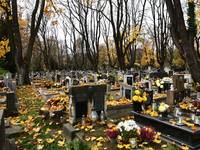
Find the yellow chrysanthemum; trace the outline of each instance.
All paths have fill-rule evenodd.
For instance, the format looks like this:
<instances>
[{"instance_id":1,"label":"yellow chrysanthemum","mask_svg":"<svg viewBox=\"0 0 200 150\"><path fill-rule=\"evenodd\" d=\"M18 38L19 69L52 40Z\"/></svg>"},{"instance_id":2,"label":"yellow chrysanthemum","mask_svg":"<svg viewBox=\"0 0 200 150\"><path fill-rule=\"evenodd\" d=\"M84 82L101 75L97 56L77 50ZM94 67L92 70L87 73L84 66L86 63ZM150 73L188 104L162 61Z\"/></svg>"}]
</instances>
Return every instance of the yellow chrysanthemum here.
<instances>
[{"instance_id":1,"label":"yellow chrysanthemum","mask_svg":"<svg viewBox=\"0 0 200 150\"><path fill-rule=\"evenodd\" d=\"M142 102L143 100L142 96L141 98L140 96L138 99L138 102Z\"/></svg>"},{"instance_id":2,"label":"yellow chrysanthemum","mask_svg":"<svg viewBox=\"0 0 200 150\"><path fill-rule=\"evenodd\" d=\"M145 96L143 96L143 100L144 102L147 101L147 97Z\"/></svg>"},{"instance_id":3,"label":"yellow chrysanthemum","mask_svg":"<svg viewBox=\"0 0 200 150\"><path fill-rule=\"evenodd\" d=\"M145 96L146 98L146 92L144 92L143 94L143 98Z\"/></svg>"},{"instance_id":4,"label":"yellow chrysanthemum","mask_svg":"<svg viewBox=\"0 0 200 150\"><path fill-rule=\"evenodd\" d=\"M135 93L136 95L140 95L140 91L138 90L136 90Z\"/></svg>"},{"instance_id":5,"label":"yellow chrysanthemum","mask_svg":"<svg viewBox=\"0 0 200 150\"><path fill-rule=\"evenodd\" d=\"M134 95L136 96L133 96L133 101L138 101L138 96Z\"/></svg>"},{"instance_id":6,"label":"yellow chrysanthemum","mask_svg":"<svg viewBox=\"0 0 200 150\"><path fill-rule=\"evenodd\" d=\"M165 105L165 103L163 102L161 102L160 105Z\"/></svg>"}]
</instances>

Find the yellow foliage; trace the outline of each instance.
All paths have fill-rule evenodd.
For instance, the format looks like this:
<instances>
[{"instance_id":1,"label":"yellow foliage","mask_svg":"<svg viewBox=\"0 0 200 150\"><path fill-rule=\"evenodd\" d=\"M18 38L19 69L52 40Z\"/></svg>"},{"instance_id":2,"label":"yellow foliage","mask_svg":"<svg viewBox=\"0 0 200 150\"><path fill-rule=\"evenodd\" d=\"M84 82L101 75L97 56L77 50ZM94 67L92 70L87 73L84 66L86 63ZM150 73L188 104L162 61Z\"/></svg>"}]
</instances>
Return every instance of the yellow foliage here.
<instances>
[{"instance_id":1,"label":"yellow foliage","mask_svg":"<svg viewBox=\"0 0 200 150\"><path fill-rule=\"evenodd\" d=\"M0 41L0 57L5 57L5 54L10 51L10 47L8 46L9 42L9 39L5 39L2 41Z\"/></svg>"},{"instance_id":2,"label":"yellow foliage","mask_svg":"<svg viewBox=\"0 0 200 150\"><path fill-rule=\"evenodd\" d=\"M182 60L179 52L180 51L176 49L174 53L174 57L173 62L172 62L174 66L179 67L180 67L180 68L184 66L185 64L184 60L183 59Z\"/></svg>"}]
</instances>

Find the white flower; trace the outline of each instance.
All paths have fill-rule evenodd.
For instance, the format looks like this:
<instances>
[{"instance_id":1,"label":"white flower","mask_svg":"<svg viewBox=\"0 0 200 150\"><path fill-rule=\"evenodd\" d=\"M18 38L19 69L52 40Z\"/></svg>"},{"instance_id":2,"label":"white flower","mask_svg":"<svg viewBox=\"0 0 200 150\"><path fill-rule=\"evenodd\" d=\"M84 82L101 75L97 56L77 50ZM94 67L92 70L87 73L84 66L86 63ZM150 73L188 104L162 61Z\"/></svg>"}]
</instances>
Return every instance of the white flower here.
<instances>
[{"instance_id":1,"label":"white flower","mask_svg":"<svg viewBox=\"0 0 200 150\"><path fill-rule=\"evenodd\" d=\"M166 111L166 107L162 105L161 104L158 108L159 112L163 112Z\"/></svg>"},{"instance_id":2,"label":"white flower","mask_svg":"<svg viewBox=\"0 0 200 150\"><path fill-rule=\"evenodd\" d=\"M156 83L157 87L160 87L160 83Z\"/></svg>"},{"instance_id":3,"label":"white flower","mask_svg":"<svg viewBox=\"0 0 200 150\"><path fill-rule=\"evenodd\" d=\"M169 105L167 104L163 105L168 108L169 108Z\"/></svg>"},{"instance_id":4,"label":"white flower","mask_svg":"<svg viewBox=\"0 0 200 150\"><path fill-rule=\"evenodd\" d=\"M163 85L160 85L160 88L163 88Z\"/></svg>"},{"instance_id":5,"label":"white flower","mask_svg":"<svg viewBox=\"0 0 200 150\"><path fill-rule=\"evenodd\" d=\"M161 81L160 84L164 84L164 81Z\"/></svg>"}]
</instances>

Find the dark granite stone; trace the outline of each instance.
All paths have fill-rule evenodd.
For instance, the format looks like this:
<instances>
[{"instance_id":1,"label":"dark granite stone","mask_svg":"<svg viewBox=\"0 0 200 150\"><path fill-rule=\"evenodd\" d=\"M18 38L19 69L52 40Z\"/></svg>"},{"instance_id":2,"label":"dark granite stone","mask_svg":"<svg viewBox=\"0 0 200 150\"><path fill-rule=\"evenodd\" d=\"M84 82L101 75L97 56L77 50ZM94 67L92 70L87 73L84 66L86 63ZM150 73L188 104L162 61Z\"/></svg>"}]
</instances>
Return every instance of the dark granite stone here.
<instances>
[{"instance_id":1,"label":"dark granite stone","mask_svg":"<svg viewBox=\"0 0 200 150\"><path fill-rule=\"evenodd\" d=\"M141 114L134 111L132 111L131 114L134 115L134 119L138 125L143 126L153 126L157 132L161 132L161 135L166 138L177 143L187 145L191 149L195 149L200 148L200 127L197 127L197 131L192 131L190 128L192 127L185 126L181 126L173 125L168 121L164 121L160 120L157 118L146 115Z\"/></svg>"},{"instance_id":2,"label":"dark granite stone","mask_svg":"<svg viewBox=\"0 0 200 150\"><path fill-rule=\"evenodd\" d=\"M5 127L4 123L5 125L4 118L4 110L0 110L0 150L5 150L6 148L6 142L5 131Z\"/></svg>"}]
</instances>

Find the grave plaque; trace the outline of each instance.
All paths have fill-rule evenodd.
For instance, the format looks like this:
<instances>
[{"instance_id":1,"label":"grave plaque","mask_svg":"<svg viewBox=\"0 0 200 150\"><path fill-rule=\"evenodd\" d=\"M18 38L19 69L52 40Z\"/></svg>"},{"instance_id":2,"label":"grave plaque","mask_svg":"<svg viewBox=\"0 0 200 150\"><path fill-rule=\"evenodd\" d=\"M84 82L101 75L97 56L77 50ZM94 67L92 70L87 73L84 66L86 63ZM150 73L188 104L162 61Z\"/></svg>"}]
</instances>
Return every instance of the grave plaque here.
<instances>
[{"instance_id":1,"label":"grave plaque","mask_svg":"<svg viewBox=\"0 0 200 150\"><path fill-rule=\"evenodd\" d=\"M113 86L115 83L115 77L111 76L108 76L108 82L110 82Z\"/></svg>"},{"instance_id":2,"label":"grave plaque","mask_svg":"<svg viewBox=\"0 0 200 150\"><path fill-rule=\"evenodd\" d=\"M147 95L147 100L148 101L144 102L146 109L150 104L151 106L151 104L153 100L153 90L149 90L151 91L145 91Z\"/></svg>"},{"instance_id":3,"label":"grave plaque","mask_svg":"<svg viewBox=\"0 0 200 150\"><path fill-rule=\"evenodd\" d=\"M103 74L102 77L102 79L107 79L107 75Z\"/></svg>"},{"instance_id":4,"label":"grave plaque","mask_svg":"<svg viewBox=\"0 0 200 150\"><path fill-rule=\"evenodd\" d=\"M76 105L76 116L77 118L81 118L84 113L85 117L87 114L87 94L86 93L82 93L80 94L76 94L75 96L76 102L75 107Z\"/></svg>"},{"instance_id":5,"label":"grave plaque","mask_svg":"<svg viewBox=\"0 0 200 150\"><path fill-rule=\"evenodd\" d=\"M133 82L133 77L127 77L127 84L128 84L132 86Z\"/></svg>"},{"instance_id":6,"label":"grave plaque","mask_svg":"<svg viewBox=\"0 0 200 150\"><path fill-rule=\"evenodd\" d=\"M79 83L79 81L77 80L73 80L73 85L78 85Z\"/></svg>"},{"instance_id":7,"label":"grave plaque","mask_svg":"<svg viewBox=\"0 0 200 150\"><path fill-rule=\"evenodd\" d=\"M129 89L125 89L125 95L126 99L131 99L131 90Z\"/></svg>"},{"instance_id":8,"label":"grave plaque","mask_svg":"<svg viewBox=\"0 0 200 150\"><path fill-rule=\"evenodd\" d=\"M101 111L104 110L104 92L103 91L101 92L94 92L94 105L95 109L99 115Z\"/></svg>"}]
</instances>

